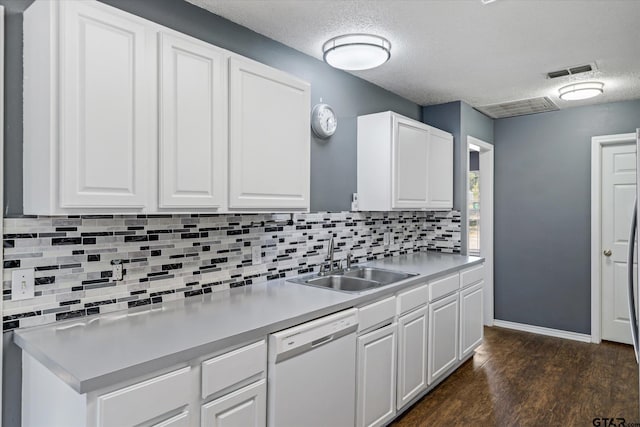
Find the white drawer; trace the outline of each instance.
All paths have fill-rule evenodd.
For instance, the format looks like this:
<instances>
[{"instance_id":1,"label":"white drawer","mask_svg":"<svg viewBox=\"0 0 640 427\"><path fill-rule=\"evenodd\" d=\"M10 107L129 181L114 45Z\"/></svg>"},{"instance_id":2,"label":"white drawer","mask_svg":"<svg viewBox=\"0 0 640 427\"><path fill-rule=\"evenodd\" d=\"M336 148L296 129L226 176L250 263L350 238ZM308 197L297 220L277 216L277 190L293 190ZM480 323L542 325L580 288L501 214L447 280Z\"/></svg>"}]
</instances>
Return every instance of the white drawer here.
<instances>
[{"instance_id":1,"label":"white drawer","mask_svg":"<svg viewBox=\"0 0 640 427\"><path fill-rule=\"evenodd\" d=\"M461 278L460 283L460 287L463 288L484 279L484 263L464 270L460 272Z\"/></svg>"},{"instance_id":2,"label":"white drawer","mask_svg":"<svg viewBox=\"0 0 640 427\"><path fill-rule=\"evenodd\" d=\"M391 319L395 316L396 309L395 300L395 296L392 296L358 309L358 331L362 331L385 321Z\"/></svg>"},{"instance_id":3,"label":"white drawer","mask_svg":"<svg viewBox=\"0 0 640 427\"><path fill-rule=\"evenodd\" d=\"M202 398L205 399L209 396L217 392L230 387L252 377L258 376L266 371L267 353L266 339L258 342L221 355L208 360L202 363Z\"/></svg>"},{"instance_id":4,"label":"white drawer","mask_svg":"<svg viewBox=\"0 0 640 427\"><path fill-rule=\"evenodd\" d=\"M460 284L459 280L459 275L457 272L439 279L434 280L429 282L429 301L432 301L449 294L459 289Z\"/></svg>"},{"instance_id":5,"label":"white drawer","mask_svg":"<svg viewBox=\"0 0 640 427\"><path fill-rule=\"evenodd\" d=\"M181 369L101 396L97 397L98 421L98 427L121 427L127 425L136 425L167 413L189 403L190 389L190 366Z\"/></svg>"},{"instance_id":6,"label":"white drawer","mask_svg":"<svg viewBox=\"0 0 640 427\"><path fill-rule=\"evenodd\" d=\"M397 314L400 315L427 303L429 299L429 284L424 284L417 287L398 294L397 299Z\"/></svg>"},{"instance_id":7,"label":"white drawer","mask_svg":"<svg viewBox=\"0 0 640 427\"><path fill-rule=\"evenodd\" d=\"M189 411L183 411L183 412L159 423L153 425L153 427L189 427Z\"/></svg>"}]
</instances>

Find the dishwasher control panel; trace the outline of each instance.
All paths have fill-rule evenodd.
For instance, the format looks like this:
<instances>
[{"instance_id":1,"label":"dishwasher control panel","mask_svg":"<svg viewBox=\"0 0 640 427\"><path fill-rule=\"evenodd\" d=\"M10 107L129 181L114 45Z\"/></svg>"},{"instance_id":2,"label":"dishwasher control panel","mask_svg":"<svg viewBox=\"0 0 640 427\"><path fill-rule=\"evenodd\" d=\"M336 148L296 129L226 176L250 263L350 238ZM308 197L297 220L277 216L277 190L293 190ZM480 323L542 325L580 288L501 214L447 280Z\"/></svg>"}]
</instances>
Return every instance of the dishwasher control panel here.
<instances>
[{"instance_id":1,"label":"dishwasher control panel","mask_svg":"<svg viewBox=\"0 0 640 427\"><path fill-rule=\"evenodd\" d=\"M357 309L351 309L318 319L272 334L270 338L270 343L276 354L280 354L303 347L312 347L321 345L356 329L358 324Z\"/></svg>"}]
</instances>

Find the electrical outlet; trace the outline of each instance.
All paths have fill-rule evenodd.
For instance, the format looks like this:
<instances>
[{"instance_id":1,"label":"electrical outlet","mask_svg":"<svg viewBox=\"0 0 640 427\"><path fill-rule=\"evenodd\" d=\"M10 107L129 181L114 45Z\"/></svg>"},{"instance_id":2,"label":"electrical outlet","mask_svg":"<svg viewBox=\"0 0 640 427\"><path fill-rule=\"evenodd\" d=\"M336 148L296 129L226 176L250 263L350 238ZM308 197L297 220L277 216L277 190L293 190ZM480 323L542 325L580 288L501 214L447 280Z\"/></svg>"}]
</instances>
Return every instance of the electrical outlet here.
<instances>
[{"instance_id":1,"label":"electrical outlet","mask_svg":"<svg viewBox=\"0 0 640 427\"><path fill-rule=\"evenodd\" d=\"M122 281L123 279L123 265L121 260L113 260L111 261L112 269L112 279L115 281Z\"/></svg>"},{"instance_id":2,"label":"electrical outlet","mask_svg":"<svg viewBox=\"0 0 640 427\"><path fill-rule=\"evenodd\" d=\"M358 193L353 193L352 196L352 200L351 209L352 211L356 211L359 209L358 202Z\"/></svg>"},{"instance_id":3,"label":"electrical outlet","mask_svg":"<svg viewBox=\"0 0 640 427\"><path fill-rule=\"evenodd\" d=\"M21 300L34 298L34 268L18 270L12 272L11 300Z\"/></svg>"},{"instance_id":4,"label":"electrical outlet","mask_svg":"<svg viewBox=\"0 0 640 427\"><path fill-rule=\"evenodd\" d=\"M252 246L252 265L258 265L262 263L262 250L260 245L255 245L257 246Z\"/></svg>"},{"instance_id":5,"label":"electrical outlet","mask_svg":"<svg viewBox=\"0 0 640 427\"><path fill-rule=\"evenodd\" d=\"M390 244L390 232L385 232L383 236L383 244L387 246Z\"/></svg>"}]
</instances>

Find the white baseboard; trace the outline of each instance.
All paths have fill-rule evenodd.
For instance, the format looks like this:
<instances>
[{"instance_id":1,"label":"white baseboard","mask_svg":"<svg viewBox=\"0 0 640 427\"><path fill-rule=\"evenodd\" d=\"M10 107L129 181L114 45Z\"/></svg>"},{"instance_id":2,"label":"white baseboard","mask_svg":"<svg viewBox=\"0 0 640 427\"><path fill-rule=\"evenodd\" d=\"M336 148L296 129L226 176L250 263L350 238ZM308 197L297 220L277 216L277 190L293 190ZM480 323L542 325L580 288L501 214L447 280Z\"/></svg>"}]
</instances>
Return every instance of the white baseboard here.
<instances>
[{"instance_id":1,"label":"white baseboard","mask_svg":"<svg viewBox=\"0 0 640 427\"><path fill-rule=\"evenodd\" d=\"M494 322L494 326L503 328L516 330L565 339L589 343L591 343L591 337L590 335L561 330L554 329L531 325L518 323L495 319Z\"/></svg>"}]
</instances>

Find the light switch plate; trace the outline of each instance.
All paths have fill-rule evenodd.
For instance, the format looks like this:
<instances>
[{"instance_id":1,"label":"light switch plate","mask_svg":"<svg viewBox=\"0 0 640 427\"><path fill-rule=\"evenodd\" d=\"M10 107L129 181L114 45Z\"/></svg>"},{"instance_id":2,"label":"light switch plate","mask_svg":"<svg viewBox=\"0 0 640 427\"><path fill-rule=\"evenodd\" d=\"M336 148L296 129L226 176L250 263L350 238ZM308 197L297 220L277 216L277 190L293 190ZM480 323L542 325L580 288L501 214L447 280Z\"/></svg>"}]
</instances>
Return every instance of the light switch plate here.
<instances>
[{"instance_id":1,"label":"light switch plate","mask_svg":"<svg viewBox=\"0 0 640 427\"><path fill-rule=\"evenodd\" d=\"M262 250L260 245L255 245L257 246L252 246L252 265L257 265L262 263Z\"/></svg>"},{"instance_id":2,"label":"light switch plate","mask_svg":"<svg viewBox=\"0 0 640 427\"><path fill-rule=\"evenodd\" d=\"M383 236L383 243L386 247L387 246L390 244L390 232L385 232Z\"/></svg>"},{"instance_id":3,"label":"light switch plate","mask_svg":"<svg viewBox=\"0 0 640 427\"><path fill-rule=\"evenodd\" d=\"M12 279L11 298L13 301L34 298L35 294L34 283L34 268L17 270L12 272Z\"/></svg>"}]
</instances>

